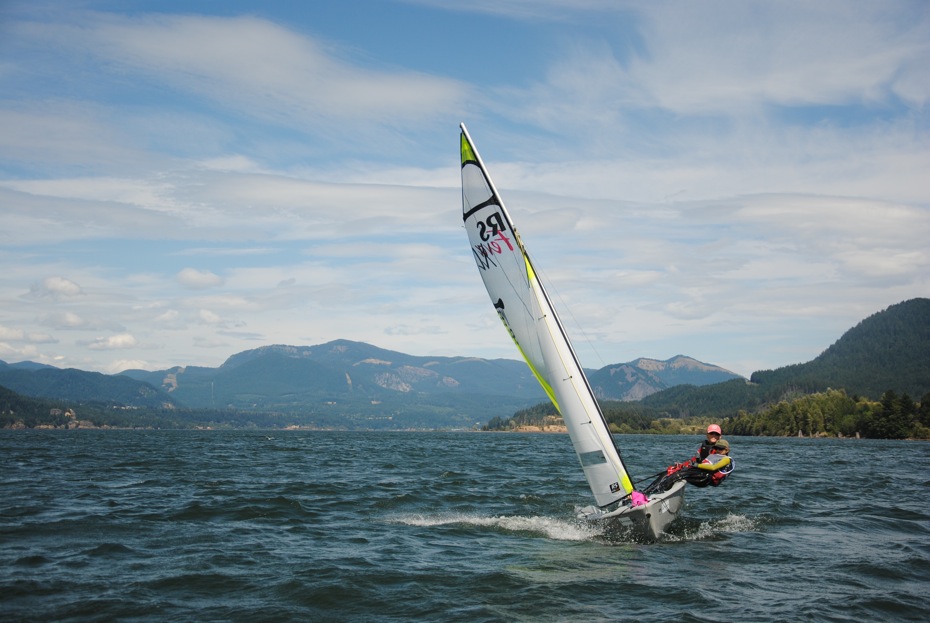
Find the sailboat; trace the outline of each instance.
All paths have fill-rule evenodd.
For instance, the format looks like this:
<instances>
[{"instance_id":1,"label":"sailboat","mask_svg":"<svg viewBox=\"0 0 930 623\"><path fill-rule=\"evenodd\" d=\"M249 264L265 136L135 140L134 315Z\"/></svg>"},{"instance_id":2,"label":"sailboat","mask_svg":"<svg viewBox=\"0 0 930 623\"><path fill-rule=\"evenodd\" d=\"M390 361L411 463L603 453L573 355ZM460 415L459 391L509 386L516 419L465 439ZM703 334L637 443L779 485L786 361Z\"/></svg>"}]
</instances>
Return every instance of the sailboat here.
<instances>
[{"instance_id":1,"label":"sailboat","mask_svg":"<svg viewBox=\"0 0 930 623\"><path fill-rule=\"evenodd\" d=\"M683 506L685 481L680 480L667 487L655 486L661 478L648 488L649 496L636 490L603 414L565 331L506 208L465 126L461 124L460 142L463 218L474 258L495 310L534 375L564 420L573 446L596 503L579 511L579 518L616 523L652 540L658 539Z\"/></svg>"}]
</instances>

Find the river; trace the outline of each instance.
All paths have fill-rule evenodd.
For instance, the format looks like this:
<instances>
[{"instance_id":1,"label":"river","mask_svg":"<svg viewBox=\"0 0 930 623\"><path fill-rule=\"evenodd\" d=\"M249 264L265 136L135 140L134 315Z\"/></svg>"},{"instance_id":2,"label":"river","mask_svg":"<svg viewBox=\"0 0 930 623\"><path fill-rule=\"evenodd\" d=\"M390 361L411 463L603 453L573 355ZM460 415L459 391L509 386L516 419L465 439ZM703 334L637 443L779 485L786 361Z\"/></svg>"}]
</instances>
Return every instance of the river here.
<instances>
[{"instance_id":1,"label":"river","mask_svg":"<svg viewBox=\"0 0 930 623\"><path fill-rule=\"evenodd\" d=\"M659 544L635 543L575 518L576 509L593 503L567 436L561 434L413 433L261 431L0 430L0 619L7 621L465 621L924 621L930 619L930 443L844 439L730 438L737 471L717 489L687 489L685 510ZM643 478L694 453L700 437L617 436L632 475Z\"/></svg>"}]
</instances>

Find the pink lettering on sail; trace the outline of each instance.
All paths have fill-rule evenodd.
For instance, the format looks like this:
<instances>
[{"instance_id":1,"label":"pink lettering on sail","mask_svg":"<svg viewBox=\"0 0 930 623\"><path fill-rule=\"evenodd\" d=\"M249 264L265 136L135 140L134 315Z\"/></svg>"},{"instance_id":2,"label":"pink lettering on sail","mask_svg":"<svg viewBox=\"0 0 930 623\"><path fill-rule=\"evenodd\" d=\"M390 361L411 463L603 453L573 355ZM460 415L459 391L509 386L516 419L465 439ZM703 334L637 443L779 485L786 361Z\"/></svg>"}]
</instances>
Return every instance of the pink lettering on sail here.
<instances>
[{"instance_id":1,"label":"pink lettering on sail","mask_svg":"<svg viewBox=\"0 0 930 623\"><path fill-rule=\"evenodd\" d=\"M496 255L500 255L504 253L504 246L509 251L514 251L514 247L511 239L504 234L503 231L497 230L497 237L485 243L480 243L474 246L474 254L479 268L484 269L497 265L492 256Z\"/></svg>"}]
</instances>

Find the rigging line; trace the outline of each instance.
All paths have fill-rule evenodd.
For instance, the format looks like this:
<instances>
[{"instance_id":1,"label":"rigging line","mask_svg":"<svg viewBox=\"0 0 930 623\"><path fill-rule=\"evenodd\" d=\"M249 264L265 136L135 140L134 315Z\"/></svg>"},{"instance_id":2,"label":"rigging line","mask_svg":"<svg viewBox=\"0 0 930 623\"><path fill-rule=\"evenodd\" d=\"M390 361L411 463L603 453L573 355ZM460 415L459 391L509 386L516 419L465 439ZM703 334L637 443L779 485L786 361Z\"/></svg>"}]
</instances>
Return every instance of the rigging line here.
<instances>
[{"instance_id":1,"label":"rigging line","mask_svg":"<svg viewBox=\"0 0 930 623\"><path fill-rule=\"evenodd\" d=\"M655 474L636 480L633 484L639 484L647 480L656 478L657 477L666 474L666 470L661 470L663 471L660 471Z\"/></svg>"},{"instance_id":2,"label":"rigging line","mask_svg":"<svg viewBox=\"0 0 930 623\"><path fill-rule=\"evenodd\" d=\"M603 368L608 365L604 360L594 343L585 331L574 315L571 308L566 302L552 280L548 278L544 269L540 269L534 265L534 268L539 276L540 280L545 282L547 292L554 292L559 301L561 309L566 311L571 319L573 324L583 337L585 342L592 350Z\"/></svg>"},{"instance_id":3,"label":"rigging line","mask_svg":"<svg viewBox=\"0 0 930 623\"><path fill-rule=\"evenodd\" d=\"M557 288L555 293L559 300L563 309L567 310L572 320L583 336L585 340L594 351L596 356L602 362L602 367L607 365L604 361L599 352L578 322L571 310L562 297ZM625 472L629 473L623 460L623 455L615 437L611 431L605 415L599 401L594 397L598 409L606 427L612 445L620 458L622 464ZM533 268L538 280L547 292L550 292L549 286L554 283L547 276L544 270L538 268L534 263ZM577 364L582 374L587 377L580 359ZM554 310L557 314L559 310Z\"/></svg>"}]
</instances>

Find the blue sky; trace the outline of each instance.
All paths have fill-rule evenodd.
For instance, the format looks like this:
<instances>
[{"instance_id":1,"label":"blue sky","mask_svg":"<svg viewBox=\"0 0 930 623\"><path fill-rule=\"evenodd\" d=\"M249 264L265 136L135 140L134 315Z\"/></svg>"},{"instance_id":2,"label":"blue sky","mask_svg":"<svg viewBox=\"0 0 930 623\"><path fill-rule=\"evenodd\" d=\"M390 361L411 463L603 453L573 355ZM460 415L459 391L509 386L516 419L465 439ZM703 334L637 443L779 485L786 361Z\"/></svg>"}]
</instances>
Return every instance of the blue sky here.
<instances>
[{"instance_id":1,"label":"blue sky","mask_svg":"<svg viewBox=\"0 0 930 623\"><path fill-rule=\"evenodd\" d=\"M218 366L231 354L268 344L312 345L343 337L413 354L518 358L483 290L461 223L457 124L465 122L551 291L585 367L685 354L741 373L809 361L866 316L909 298L930 296L930 145L926 112L930 87L930 6L925 2L627 2L607 0L224 2L39 2L0 2L0 358L109 372L188 365Z\"/></svg>"}]
</instances>

